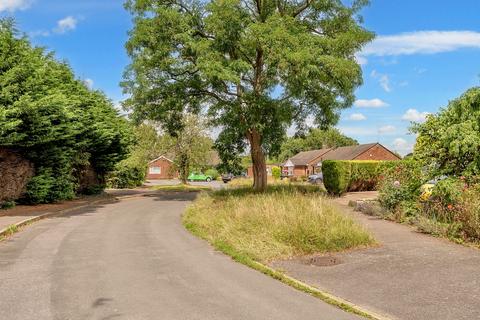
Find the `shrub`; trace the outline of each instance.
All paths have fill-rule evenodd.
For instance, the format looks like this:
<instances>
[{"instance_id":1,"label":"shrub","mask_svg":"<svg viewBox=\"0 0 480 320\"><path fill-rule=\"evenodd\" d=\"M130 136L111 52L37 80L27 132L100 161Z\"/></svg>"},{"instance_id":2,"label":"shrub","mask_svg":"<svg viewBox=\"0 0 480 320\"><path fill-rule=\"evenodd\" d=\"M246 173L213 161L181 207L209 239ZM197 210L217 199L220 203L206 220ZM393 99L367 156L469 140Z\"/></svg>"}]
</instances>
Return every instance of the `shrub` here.
<instances>
[{"instance_id":1,"label":"shrub","mask_svg":"<svg viewBox=\"0 0 480 320\"><path fill-rule=\"evenodd\" d=\"M351 173L351 167L350 162L346 161L341 161L327 160L322 162L322 169L325 187L329 193L337 195L341 195L347 191L349 186Z\"/></svg>"},{"instance_id":2,"label":"shrub","mask_svg":"<svg viewBox=\"0 0 480 320\"><path fill-rule=\"evenodd\" d=\"M219 172L215 169L209 169L207 170L206 170L205 174L212 177L213 180L217 180L220 176Z\"/></svg>"},{"instance_id":3,"label":"shrub","mask_svg":"<svg viewBox=\"0 0 480 320\"><path fill-rule=\"evenodd\" d=\"M16 205L15 201L5 201L2 203L0 203L0 209L4 210L14 208Z\"/></svg>"},{"instance_id":4,"label":"shrub","mask_svg":"<svg viewBox=\"0 0 480 320\"><path fill-rule=\"evenodd\" d=\"M146 166L135 165L131 164L120 163L117 167L115 171L111 173L109 178L107 182L107 186L111 188L123 189L126 188L132 188L140 186L144 183L146 174Z\"/></svg>"},{"instance_id":5,"label":"shrub","mask_svg":"<svg viewBox=\"0 0 480 320\"><path fill-rule=\"evenodd\" d=\"M281 168L277 166L273 166L275 167L272 167L271 172L272 170L272 175L274 179L280 179L281 177Z\"/></svg>"},{"instance_id":6,"label":"shrub","mask_svg":"<svg viewBox=\"0 0 480 320\"><path fill-rule=\"evenodd\" d=\"M21 201L26 203L33 204L46 203L73 199L75 196L75 185L70 176L66 175L58 175L54 176L50 170L45 170L45 171L37 175L30 180L27 186L27 191Z\"/></svg>"},{"instance_id":7,"label":"shrub","mask_svg":"<svg viewBox=\"0 0 480 320\"><path fill-rule=\"evenodd\" d=\"M376 189L379 181L379 169L381 166L382 162L378 161L349 161L351 166L351 171L350 180L349 184L348 191L370 191Z\"/></svg>"},{"instance_id":8,"label":"shrub","mask_svg":"<svg viewBox=\"0 0 480 320\"><path fill-rule=\"evenodd\" d=\"M421 169L418 163L412 160L404 160L400 161L390 162L382 164L379 168L379 183L378 187L380 204L387 209L392 211L396 210L399 205L405 202L416 201L420 194L420 188L424 180L422 176Z\"/></svg>"}]
</instances>

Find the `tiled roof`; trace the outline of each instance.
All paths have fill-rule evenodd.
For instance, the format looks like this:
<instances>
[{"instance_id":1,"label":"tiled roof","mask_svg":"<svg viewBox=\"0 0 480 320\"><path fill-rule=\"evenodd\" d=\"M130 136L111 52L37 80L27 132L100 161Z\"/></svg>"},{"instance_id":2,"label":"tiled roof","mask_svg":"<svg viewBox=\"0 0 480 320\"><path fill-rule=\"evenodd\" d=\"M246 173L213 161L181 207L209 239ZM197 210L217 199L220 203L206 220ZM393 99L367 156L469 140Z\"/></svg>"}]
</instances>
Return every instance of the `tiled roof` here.
<instances>
[{"instance_id":1,"label":"tiled roof","mask_svg":"<svg viewBox=\"0 0 480 320\"><path fill-rule=\"evenodd\" d=\"M299 153L291 158L289 159L293 164L297 166L302 165L307 165L313 160L329 152L332 149L321 149L317 150L305 151Z\"/></svg>"},{"instance_id":2,"label":"tiled roof","mask_svg":"<svg viewBox=\"0 0 480 320\"><path fill-rule=\"evenodd\" d=\"M322 160L354 160L358 156L365 152L377 144L378 143L371 143L369 144L365 144L352 146L340 147L331 150L323 156L322 155Z\"/></svg>"}]
</instances>

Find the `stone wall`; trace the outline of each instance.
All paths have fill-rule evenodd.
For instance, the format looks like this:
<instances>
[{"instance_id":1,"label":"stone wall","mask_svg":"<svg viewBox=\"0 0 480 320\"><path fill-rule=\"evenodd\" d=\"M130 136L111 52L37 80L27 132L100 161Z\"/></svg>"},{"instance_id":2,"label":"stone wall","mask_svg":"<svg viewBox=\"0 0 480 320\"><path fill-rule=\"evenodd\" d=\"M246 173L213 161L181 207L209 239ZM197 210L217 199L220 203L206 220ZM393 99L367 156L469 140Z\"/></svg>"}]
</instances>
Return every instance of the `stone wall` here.
<instances>
[{"instance_id":1,"label":"stone wall","mask_svg":"<svg viewBox=\"0 0 480 320\"><path fill-rule=\"evenodd\" d=\"M22 194L26 191L26 187L29 181L34 176L34 166L30 161L24 158L18 153L12 150L4 148L0 148L0 203L7 201L15 200L21 197Z\"/></svg>"}]
</instances>

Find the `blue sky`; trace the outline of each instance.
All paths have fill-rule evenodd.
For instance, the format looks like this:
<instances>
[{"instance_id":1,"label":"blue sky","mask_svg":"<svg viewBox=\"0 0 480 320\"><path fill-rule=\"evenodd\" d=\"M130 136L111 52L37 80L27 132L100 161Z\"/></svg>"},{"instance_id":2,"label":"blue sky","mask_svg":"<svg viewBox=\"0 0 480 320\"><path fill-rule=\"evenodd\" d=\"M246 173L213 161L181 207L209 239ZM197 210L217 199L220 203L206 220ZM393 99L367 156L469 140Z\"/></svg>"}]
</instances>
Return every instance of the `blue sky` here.
<instances>
[{"instance_id":1,"label":"blue sky","mask_svg":"<svg viewBox=\"0 0 480 320\"><path fill-rule=\"evenodd\" d=\"M371 5L362 11L366 27L376 33L378 37L357 56L364 71L364 84L357 92L357 101L353 107L345 111L338 126L342 131L363 143L378 141L403 154L409 153L416 137L408 134L409 121L423 121L427 113L433 113L470 87L480 85L480 18L480 0L441 1L435 0L372 0ZM44 46L56 52L57 57L68 61L79 77L91 83L93 88L103 90L115 103L123 98L119 86L124 68L129 63L124 48L131 22L129 14L123 10L123 0L0 0L0 16L10 15L16 18L19 29L27 33L35 44Z\"/></svg>"}]
</instances>

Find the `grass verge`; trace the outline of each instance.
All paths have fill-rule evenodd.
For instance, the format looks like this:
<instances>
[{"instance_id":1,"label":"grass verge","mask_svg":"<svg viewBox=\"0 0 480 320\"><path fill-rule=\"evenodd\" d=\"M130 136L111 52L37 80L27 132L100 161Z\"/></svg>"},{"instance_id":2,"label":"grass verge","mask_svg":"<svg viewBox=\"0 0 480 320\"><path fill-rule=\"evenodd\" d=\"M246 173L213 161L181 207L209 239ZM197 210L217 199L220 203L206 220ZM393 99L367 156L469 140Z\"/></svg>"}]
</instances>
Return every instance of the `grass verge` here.
<instances>
[{"instance_id":1,"label":"grass verge","mask_svg":"<svg viewBox=\"0 0 480 320\"><path fill-rule=\"evenodd\" d=\"M268 262L273 260L308 254L334 252L371 244L375 241L365 230L351 219L339 213L321 193L316 192L316 186L309 186L279 185L270 187L266 193L258 194L252 193L250 188L239 188L228 190L222 190L200 196L192 206L188 208L184 216L184 224L191 231L212 243L220 241L231 246L240 253L260 262Z\"/></svg>"},{"instance_id":2,"label":"grass verge","mask_svg":"<svg viewBox=\"0 0 480 320\"><path fill-rule=\"evenodd\" d=\"M235 260L295 288L349 312L371 319L377 318L353 306L294 279L277 270L268 267L264 263L272 260L299 255L337 251L373 244L374 240L367 232L349 218L337 212L323 196L318 187L310 186L277 185L270 186L267 192L262 194L254 194L250 188L239 188L224 190L202 195L187 210L183 218L184 226L194 234L208 241L218 250L230 256Z\"/></svg>"},{"instance_id":3,"label":"grass verge","mask_svg":"<svg viewBox=\"0 0 480 320\"><path fill-rule=\"evenodd\" d=\"M154 190L168 191L181 192L191 192L204 191L208 191L212 190L212 187L208 186L196 185L184 184L180 184L178 185L173 185L155 186L151 188Z\"/></svg>"}]
</instances>

